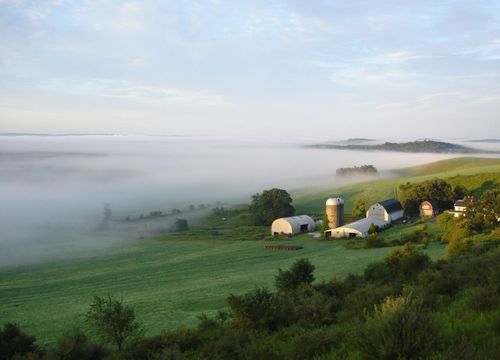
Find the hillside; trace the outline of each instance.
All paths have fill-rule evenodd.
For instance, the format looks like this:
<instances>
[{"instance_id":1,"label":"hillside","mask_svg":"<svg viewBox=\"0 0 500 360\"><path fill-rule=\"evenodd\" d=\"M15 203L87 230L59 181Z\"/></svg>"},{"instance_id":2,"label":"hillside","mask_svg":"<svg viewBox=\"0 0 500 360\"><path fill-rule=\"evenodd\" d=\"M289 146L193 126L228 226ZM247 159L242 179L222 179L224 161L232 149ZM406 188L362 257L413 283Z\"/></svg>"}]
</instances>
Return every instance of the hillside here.
<instances>
[{"instance_id":1,"label":"hillside","mask_svg":"<svg viewBox=\"0 0 500 360\"><path fill-rule=\"evenodd\" d=\"M431 163L419 166L398 170L394 172L399 177L391 179L386 179L320 189L300 189L292 192L292 196L295 200L295 207L299 213L315 212L319 213L323 211L323 203L325 199L333 195L340 195L346 202L346 212L351 212L353 203L360 199L370 203L392 197L396 197L399 185L409 182L419 182L436 177L447 178L453 185L460 184L471 190L478 196L494 184L500 184L500 159L477 158L471 157L460 157Z\"/></svg>"},{"instance_id":2,"label":"hillside","mask_svg":"<svg viewBox=\"0 0 500 360\"><path fill-rule=\"evenodd\" d=\"M388 151L414 153L450 153L463 154L490 153L490 151L481 150L457 144L428 140L418 141L400 143L395 143L387 142L383 144L370 145L356 144L338 145L340 144L319 144L309 145L306 147L325 149L350 150L373 151Z\"/></svg>"}]
</instances>

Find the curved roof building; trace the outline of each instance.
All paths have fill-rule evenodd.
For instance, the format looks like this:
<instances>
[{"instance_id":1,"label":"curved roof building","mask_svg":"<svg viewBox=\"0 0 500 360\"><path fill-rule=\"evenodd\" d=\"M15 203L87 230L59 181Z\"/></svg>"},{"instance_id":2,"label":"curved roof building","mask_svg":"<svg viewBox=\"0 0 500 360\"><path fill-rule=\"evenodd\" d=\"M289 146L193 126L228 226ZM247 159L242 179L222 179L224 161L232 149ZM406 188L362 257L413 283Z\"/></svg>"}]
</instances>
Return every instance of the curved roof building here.
<instances>
[{"instance_id":1,"label":"curved roof building","mask_svg":"<svg viewBox=\"0 0 500 360\"><path fill-rule=\"evenodd\" d=\"M293 235L306 232L315 231L315 221L310 217L306 215L300 215L291 217L281 218L274 220L271 227L272 236L282 234L289 235Z\"/></svg>"}]
</instances>

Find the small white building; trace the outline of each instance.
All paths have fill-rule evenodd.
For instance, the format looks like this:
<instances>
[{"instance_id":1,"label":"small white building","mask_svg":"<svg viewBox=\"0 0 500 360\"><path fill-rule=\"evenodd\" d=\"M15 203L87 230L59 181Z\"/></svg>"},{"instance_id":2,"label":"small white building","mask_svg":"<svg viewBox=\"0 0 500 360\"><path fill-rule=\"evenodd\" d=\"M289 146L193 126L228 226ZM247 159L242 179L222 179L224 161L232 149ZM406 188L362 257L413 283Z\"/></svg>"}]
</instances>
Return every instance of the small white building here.
<instances>
[{"instance_id":1,"label":"small white building","mask_svg":"<svg viewBox=\"0 0 500 360\"><path fill-rule=\"evenodd\" d=\"M273 236L282 234L287 235L293 235L308 232L314 231L316 226L315 225L315 221L310 217L306 215L300 215L291 217L281 218L274 220L271 226L271 231Z\"/></svg>"},{"instance_id":2,"label":"small white building","mask_svg":"<svg viewBox=\"0 0 500 360\"><path fill-rule=\"evenodd\" d=\"M404 213L404 210L400 202L395 199L390 199L371 205L366 213L366 217L376 219L390 223L399 219L403 217Z\"/></svg>"},{"instance_id":3,"label":"small white building","mask_svg":"<svg viewBox=\"0 0 500 360\"><path fill-rule=\"evenodd\" d=\"M325 231L325 237L342 238L367 237L370 226L373 224L381 228L387 227L390 223L386 221L374 217L372 218L365 218L343 226Z\"/></svg>"},{"instance_id":4,"label":"small white building","mask_svg":"<svg viewBox=\"0 0 500 360\"><path fill-rule=\"evenodd\" d=\"M454 204L454 210L451 210L447 212L456 218L457 218L465 216L466 214L467 209L469 206L477 203L476 199L472 196L467 196L462 200L457 200Z\"/></svg>"}]
</instances>

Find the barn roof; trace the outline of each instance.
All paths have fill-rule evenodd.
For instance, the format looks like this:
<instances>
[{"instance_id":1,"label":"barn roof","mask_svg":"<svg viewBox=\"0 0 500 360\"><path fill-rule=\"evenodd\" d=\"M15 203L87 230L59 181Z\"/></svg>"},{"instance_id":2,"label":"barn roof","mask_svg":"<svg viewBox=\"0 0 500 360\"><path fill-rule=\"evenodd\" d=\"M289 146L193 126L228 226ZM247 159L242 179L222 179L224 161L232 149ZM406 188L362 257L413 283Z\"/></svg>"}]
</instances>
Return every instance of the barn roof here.
<instances>
[{"instance_id":1,"label":"barn roof","mask_svg":"<svg viewBox=\"0 0 500 360\"><path fill-rule=\"evenodd\" d=\"M434 200L426 200L421 203L427 202L431 205L433 209L438 209L439 207L439 203Z\"/></svg>"},{"instance_id":2,"label":"barn roof","mask_svg":"<svg viewBox=\"0 0 500 360\"><path fill-rule=\"evenodd\" d=\"M332 230L337 230L350 229L355 230L361 233L367 233L371 225L372 224L373 224L379 227L383 227L387 225L389 223L385 221L375 218L364 218L359 220L334 229Z\"/></svg>"},{"instance_id":3,"label":"barn roof","mask_svg":"<svg viewBox=\"0 0 500 360\"><path fill-rule=\"evenodd\" d=\"M401 204L398 200L394 199L388 199L377 203L381 205L381 206L385 208L385 209L388 213L392 213L398 211L403 210L403 208Z\"/></svg>"}]
</instances>

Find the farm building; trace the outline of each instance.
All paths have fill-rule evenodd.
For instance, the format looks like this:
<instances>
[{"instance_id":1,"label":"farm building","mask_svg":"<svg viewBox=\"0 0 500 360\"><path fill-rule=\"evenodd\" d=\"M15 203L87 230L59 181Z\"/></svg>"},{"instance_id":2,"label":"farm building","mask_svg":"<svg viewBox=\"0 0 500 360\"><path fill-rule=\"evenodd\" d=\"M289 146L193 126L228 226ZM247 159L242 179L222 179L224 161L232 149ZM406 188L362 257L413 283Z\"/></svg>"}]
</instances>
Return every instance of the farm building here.
<instances>
[{"instance_id":1,"label":"farm building","mask_svg":"<svg viewBox=\"0 0 500 360\"><path fill-rule=\"evenodd\" d=\"M364 237L368 236L368 232L371 225L373 224L381 228L382 228L390 224L390 223L384 220L374 217L370 218L365 218L343 226L325 231L325 237L331 237L340 238L347 237L351 238L358 237Z\"/></svg>"},{"instance_id":2,"label":"farm building","mask_svg":"<svg viewBox=\"0 0 500 360\"><path fill-rule=\"evenodd\" d=\"M315 230L315 221L310 217L306 215L300 215L291 217L281 218L274 220L271 227L271 231L273 236L281 234L289 235L293 235L301 233L310 232Z\"/></svg>"},{"instance_id":3,"label":"farm building","mask_svg":"<svg viewBox=\"0 0 500 360\"><path fill-rule=\"evenodd\" d=\"M432 200L427 200L429 201L423 201L420 205L420 216L423 217L432 217L438 215L440 212L438 203Z\"/></svg>"},{"instance_id":4,"label":"farm building","mask_svg":"<svg viewBox=\"0 0 500 360\"><path fill-rule=\"evenodd\" d=\"M366 216L368 218L372 218L382 220L389 223L399 219L403 217L404 211L402 206L400 202L395 199L390 199L371 205L368 210Z\"/></svg>"},{"instance_id":5,"label":"farm building","mask_svg":"<svg viewBox=\"0 0 500 360\"><path fill-rule=\"evenodd\" d=\"M460 217L465 216L467 209L469 206L477 203L476 199L472 196L466 196L465 198L461 200L457 200L454 204L454 210L450 210L449 213L455 217L457 218Z\"/></svg>"}]
</instances>

